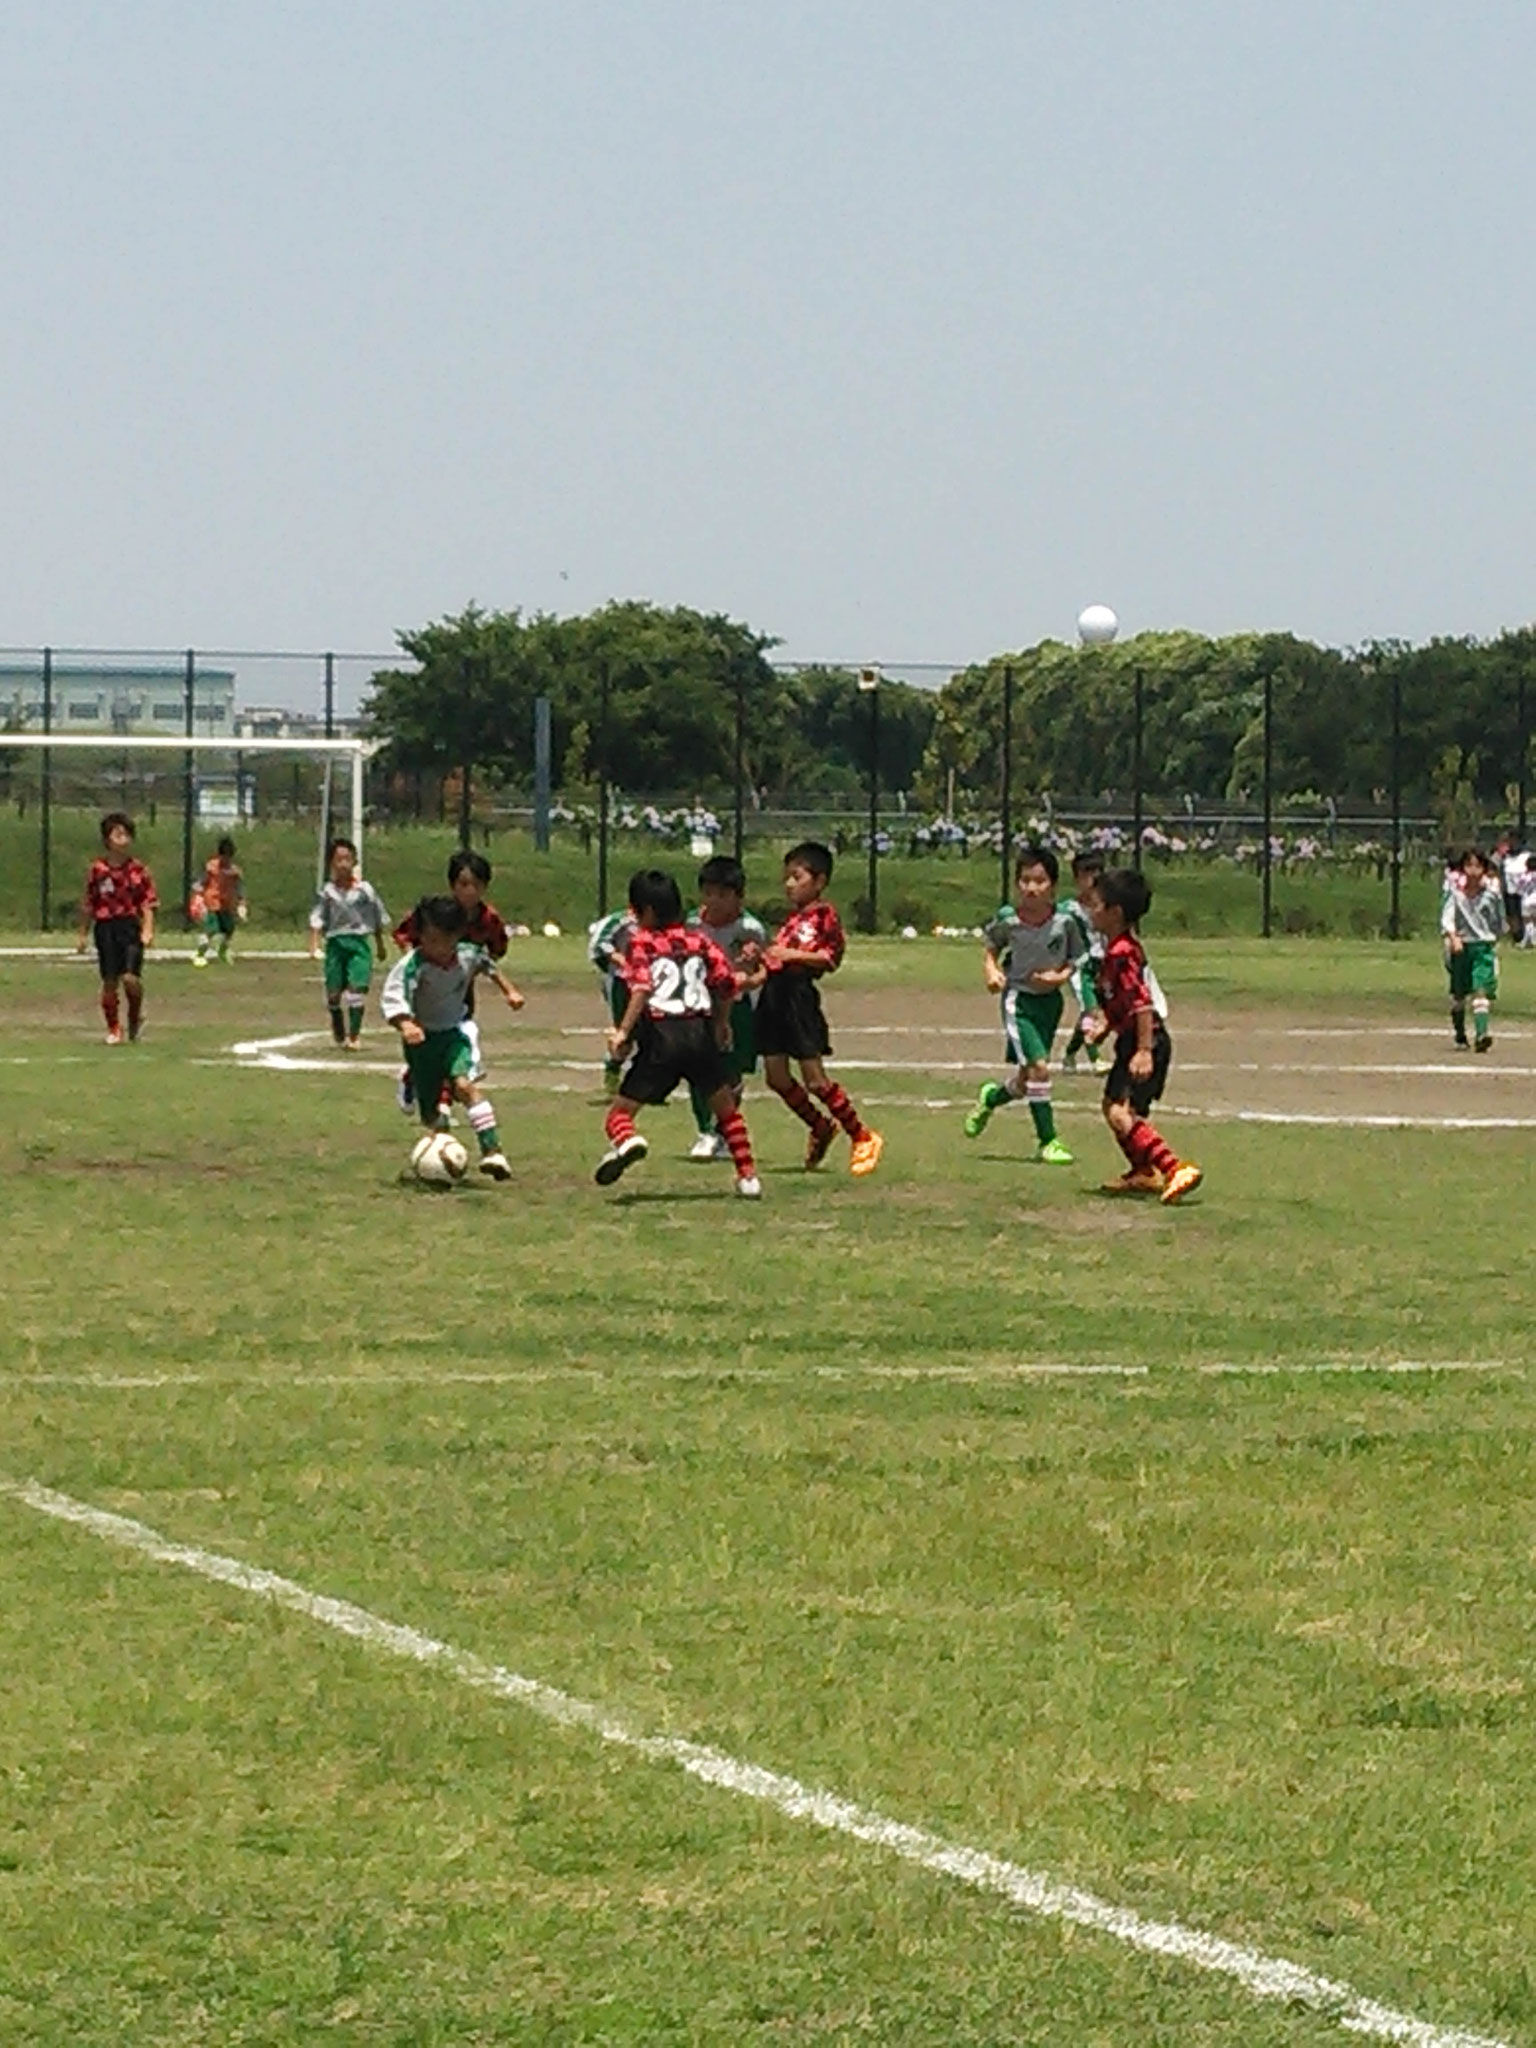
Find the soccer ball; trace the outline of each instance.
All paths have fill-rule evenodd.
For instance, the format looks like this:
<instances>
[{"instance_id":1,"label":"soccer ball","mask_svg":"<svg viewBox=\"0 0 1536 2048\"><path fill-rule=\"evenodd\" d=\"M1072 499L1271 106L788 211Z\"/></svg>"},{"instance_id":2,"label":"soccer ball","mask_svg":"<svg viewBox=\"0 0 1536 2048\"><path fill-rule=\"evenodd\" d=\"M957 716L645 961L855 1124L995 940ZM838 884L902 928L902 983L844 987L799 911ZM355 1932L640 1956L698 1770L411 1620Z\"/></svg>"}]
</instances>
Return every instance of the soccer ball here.
<instances>
[{"instance_id":1,"label":"soccer ball","mask_svg":"<svg viewBox=\"0 0 1536 2048\"><path fill-rule=\"evenodd\" d=\"M469 1163L466 1149L451 1134L440 1132L425 1133L418 1141L411 1152L411 1165L416 1178L425 1184L444 1187L453 1185L464 1177Z\"/></svg>"}]
</instances>

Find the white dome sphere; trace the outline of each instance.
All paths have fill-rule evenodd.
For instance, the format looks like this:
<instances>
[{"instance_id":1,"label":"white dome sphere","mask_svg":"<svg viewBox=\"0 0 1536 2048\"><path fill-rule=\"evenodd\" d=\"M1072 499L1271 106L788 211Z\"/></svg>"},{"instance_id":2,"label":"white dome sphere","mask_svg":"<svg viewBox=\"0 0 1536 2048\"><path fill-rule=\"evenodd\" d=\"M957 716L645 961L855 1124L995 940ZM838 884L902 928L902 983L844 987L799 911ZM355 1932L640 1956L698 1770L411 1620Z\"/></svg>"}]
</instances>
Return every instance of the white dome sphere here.
<instances>
[{"instance_id":1,"label":"white dome sphere","mask_svg":"<svg viewBox=\"0 0 1536 2048\"><path fill-rule=\"evenodd\" d=\"M1086 645L1108 645L1117 635L1119 623L1116 613L1107 605L1093 604L1082 609L1077 620L1077 630L1081 642Z\"/></svg>"}]
</instances>

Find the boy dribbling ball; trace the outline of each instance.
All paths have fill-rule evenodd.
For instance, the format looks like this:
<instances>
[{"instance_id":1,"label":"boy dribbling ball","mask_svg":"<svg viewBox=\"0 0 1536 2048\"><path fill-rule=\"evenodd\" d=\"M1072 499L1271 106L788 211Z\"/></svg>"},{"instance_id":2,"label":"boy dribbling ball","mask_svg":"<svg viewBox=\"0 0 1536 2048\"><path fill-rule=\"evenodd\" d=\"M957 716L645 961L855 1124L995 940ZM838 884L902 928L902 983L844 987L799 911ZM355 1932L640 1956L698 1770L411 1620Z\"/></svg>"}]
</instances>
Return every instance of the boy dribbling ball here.
<instances>
[{"instance_id":1,"label":"boy dribbling ball","mask_svg":"<svg viewBox=\"0 0 1536 2048\"><path fill-rule=\"evenodd\" d=\"M1176 1204L1201 1184L1203 1171L1192 1162L1180 1160L1147 1118L1151 1105L1162 1097L1171 1056L1171 1038L1155 1004L1137 926L1151 904L1151 888L1139 870L1114 868L1099 876L1090 903L1090 915L1107 944L1096 977L1097 1009L1085 1019L1085 1036L1092 1043L1113 1035L1115 1059L1105 1083L1102 1107L1105 1118L1129 1165L1125 1174L1106 1185L1106 1192L1118 1194L1158 1194L1164 1204Z\"/></svg>"},{"instance_id":2,"label":"boy dribbling ball","mask_svg":"<svg viewBox=\"0 0 1536 2048\"><path fill-rule=\"evenodd\" d=\"M328 848L328 879L319 892L309 918L309 958L316 959L324 939L324 987L333 1041L347 1051L357 1051L371 978L373 952L381 965L386 957L384 933L388 925L387 911L375 888L357 875L357 848L348 838L337 837Z\"/></svg>"},{"instance_id":3,"label":"boy dribbling ball","mask_svg":"<svg viewBox=\"0 0 1536 2048\"><path fill-rule=\"evenodd\" d=\"M99 821L104 853L91 863L84 887L76 951L83 953L89 937L94 939L101 980L101 1005L106 1024L106 1044L121 1045L124 1036L120 1020L119 988L127 999L129 1041L140 1037L143 1008L143 964L146 951L153 943L158 897L150 871L131 854L136 828L127 813L111 812Z\"/></svg>"},{"instance_id":4,"label":"boy dribbling ball","mask_svg":"<svg viewBox=\"0 0 1536 2048\"><path fill-rule=\"evenodd\" d=\"M418 940L390 969L381 994L381 1015L398 1031L421 1122L429 1130L437 1128L439 1105L445 1091L464 1106L480 1152L479 1171L501 1182L511 1178L511 1168L502 1150L494 1109L477 1084L478 1050L465 1030L469 992L478 975L491 979L512 1011L522 1009L525 1000L484 949L464 942L468 921L462 904L451 895L422 898L413 914Z\"/></svg>"}]
</instances>

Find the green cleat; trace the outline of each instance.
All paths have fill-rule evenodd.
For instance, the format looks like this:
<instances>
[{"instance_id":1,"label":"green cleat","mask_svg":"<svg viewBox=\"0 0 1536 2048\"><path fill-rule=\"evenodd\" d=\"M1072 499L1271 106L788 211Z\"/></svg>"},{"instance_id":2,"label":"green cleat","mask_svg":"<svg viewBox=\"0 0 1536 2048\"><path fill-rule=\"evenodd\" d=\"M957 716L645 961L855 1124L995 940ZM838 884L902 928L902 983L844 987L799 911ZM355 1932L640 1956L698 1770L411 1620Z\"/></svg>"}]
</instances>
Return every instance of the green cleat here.
<instances>
[{"instance_id":1,"label":"green cleat","mask_svg":"<svg viewBox=\"0 0 1536 2048\"><path fill-rule=\"evenodd\" d=\"M1055 1165L1070 1165L1074 1163L1074 1156L1059 1138L1052 1138L1039 1145L1036 1155L1037 1160L1043 1163Z\"/></svg>"},{"instance_id":2,"label":"green cleat","mask_svg":"<svg viewBox=\"0 0 1536 2048\"><path fill-rule=\"evenodd\" d=\"M980 1136L989 1122L996 1106L992 1098L992 1091L995 1084L989 1082L982 1087L979 1093L976 1106L965 1119L963 1128L966 1136L973 1139Z\"/></svg>"}]
</instances>

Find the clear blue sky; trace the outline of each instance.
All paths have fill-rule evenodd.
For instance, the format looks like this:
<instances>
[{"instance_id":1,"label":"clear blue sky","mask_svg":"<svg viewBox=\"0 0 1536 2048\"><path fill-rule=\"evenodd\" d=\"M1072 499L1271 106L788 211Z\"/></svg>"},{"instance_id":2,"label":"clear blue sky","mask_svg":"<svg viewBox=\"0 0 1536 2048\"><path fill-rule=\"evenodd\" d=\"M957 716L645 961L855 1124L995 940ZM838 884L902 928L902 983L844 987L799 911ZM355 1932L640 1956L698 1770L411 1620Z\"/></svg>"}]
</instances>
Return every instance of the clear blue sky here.
<instances>
[{"instance_id":1,"label":"clear blue sky","mask_svg":"<svg viewBox=\"0 0 1536 2048\"><path fill-rule=\"evenodd\" d=\"M620 595L726 610L782 637L789 655L952 661L1066 632L1084 601L1111 601L1128 626L1284 627L1327 640L1495 631L1535 613L1536 7L1418 0L537 0L225 0L9 0L0 12L3 322L0 332L0 641L135 645L388 647L394 631L465 603L575 610Z\"/></svg>"}]
</instances>

